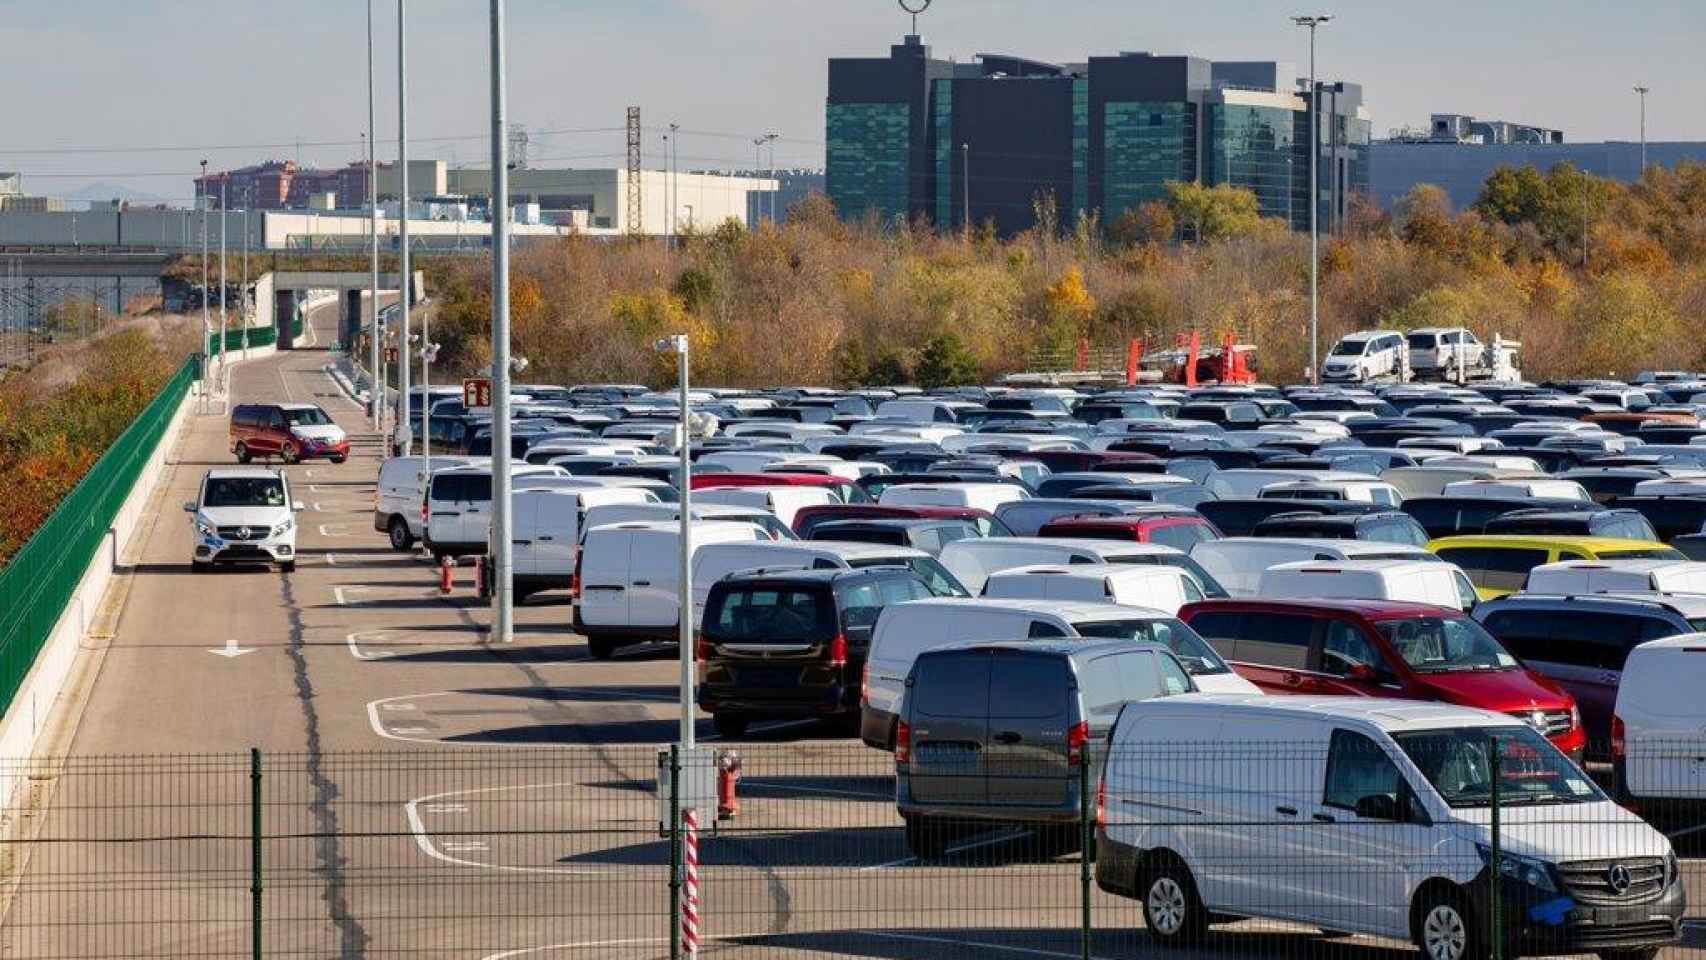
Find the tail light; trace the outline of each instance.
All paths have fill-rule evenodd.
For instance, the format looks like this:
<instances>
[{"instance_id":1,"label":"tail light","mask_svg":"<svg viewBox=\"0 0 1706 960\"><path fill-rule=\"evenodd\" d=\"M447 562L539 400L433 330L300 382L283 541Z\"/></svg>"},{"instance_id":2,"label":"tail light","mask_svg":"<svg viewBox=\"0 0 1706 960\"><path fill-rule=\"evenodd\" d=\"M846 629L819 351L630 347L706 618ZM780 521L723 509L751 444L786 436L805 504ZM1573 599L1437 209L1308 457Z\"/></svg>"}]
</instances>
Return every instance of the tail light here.
<instances>
[{"instance_id":1,"label":"tail light","mask_svg":"<svg viewBox=\"0 0 1706 960\"><path fill-rule=\"evenodd\" d=\"M1089 725L1082 721L1069 728L1067 735L1068 761L1070 765L1081 765L1084 761L1084 748L1089 739Z\"/></svg>"},{"instance_id":2,"label":"tail light","mask_svg":"<svg viewBox=\"0 0 1706 960\"><path fill-rule=\"evenodd\" d=\"M845 633L837 633L830 641L828 651L828 665L834 667L841 667L846 665L848 656L848 647Z\"/></svg>"},{"instance_id":3,"label":"tail light","mask_svg":"<svg viewBox=\"0 0 1706 960\"><path fill-rule=\"evenodd\" d=\"M569 587L572 601L578 603L581 592L581 562L583 553L577 550L575 565L571 575Z\"/></svg>"},{"instance_id":4,"label":"tail light","mask_svg":"<svg viewBox=\"0 0 1706 960\"><path fill-rule=\"evenodd\" d=\"M420 510L420 518L422 523L425 524L428 522L429 512L428 498L423 498Z\"/></svg>"},{"instance_id":5,"label":"tail light","mask_svg":"<svg viewBox=\"0 0 1706 960\"><path fill-rule=\"evenodd\" d=\"M1107 824L1106 813L1106 782L1105 777L1099 778L1095 798L1095 824L1098 830L1105 830Z\"/></svg>"},{"instance_id":6,"label":"tail light","mask_svg":"<svg viewBox=\"0 0 1706 960\"><path fill-rule=\"evenodd\" d=\"M1621 761L1626 755L1626 730L1624 722L1620 716L1614 714L1611 723L1611 747L1613 758Z\"/></svg>"},{"instance_id":7,"label":"tail light","mask_svg":"<svg viewBox=\"0 0 1706 960\"><path fill-rule=\"evenodd\" d=\"M870 665L868 660L862 668L860 681L861 691L860 701L862 707L867 707L870 703L869 693L870 691L869 681Z\"/></svg>"},{"instance_id":8,"label":"tail light","mask_svg":"<svg viewBox=\"0 0 1706 960\"><path fill-rule=\"evenodd\" d=\"M700 663L708 662L711 651L711 645L703 635L695 635L694 652L695 660Z\"/></svg>"},{"instance_id":9,"label":"tail light","mask_svg":"<svg viewBox=\"0 0 1706 960\"><path fill-rule=\"evenodd\" d=\"M894 735L894 753L896 764L910 763L910 728L908 723L903 720L897 720Z\"/></svg>"}]
</instances>

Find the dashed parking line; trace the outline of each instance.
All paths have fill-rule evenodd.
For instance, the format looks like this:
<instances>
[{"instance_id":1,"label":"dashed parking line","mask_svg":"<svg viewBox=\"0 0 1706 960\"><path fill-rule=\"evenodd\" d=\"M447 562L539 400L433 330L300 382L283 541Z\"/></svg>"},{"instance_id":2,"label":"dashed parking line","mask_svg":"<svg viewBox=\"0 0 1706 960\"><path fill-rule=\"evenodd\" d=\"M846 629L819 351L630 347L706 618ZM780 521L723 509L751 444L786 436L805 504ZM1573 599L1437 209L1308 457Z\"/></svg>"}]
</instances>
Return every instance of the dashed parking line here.
<instances>
[{"instance_id":1,"label":"dashed parking line","mask_svg":"<svg viewBox=\"0 0 1706 960\"><path fill-rule=\"evenodd\" d=\"M470 860L450 855L456 852L477 852L473 850L452 850L453 842L446 842L442 849L433 841L421 815L428 807L440 805L448 799L503 792L577 786L569 782L557 782L453 791L415 798L404 804L404 814L418 849L428 857L458 866L472 867L515 873L579 876L608 876L627 872L622 868L598 869L518 866ZM498 956L529 952L531 948ZM484 849L485 845L482 841L479 846Z\"/></svg>"}]
</instances>

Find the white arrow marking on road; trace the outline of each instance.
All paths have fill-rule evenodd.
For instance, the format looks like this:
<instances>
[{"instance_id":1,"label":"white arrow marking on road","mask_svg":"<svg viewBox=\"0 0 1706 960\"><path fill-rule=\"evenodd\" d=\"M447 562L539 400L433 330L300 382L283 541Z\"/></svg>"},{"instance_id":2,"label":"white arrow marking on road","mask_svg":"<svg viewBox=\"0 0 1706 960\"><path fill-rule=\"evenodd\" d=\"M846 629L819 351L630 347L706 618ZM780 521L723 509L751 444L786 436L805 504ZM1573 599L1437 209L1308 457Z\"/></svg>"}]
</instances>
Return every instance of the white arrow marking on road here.
<instances>
[{"instance_id":1,"label":"white arrow marking on road","mask_svg":"<svg viewBox=\"0 0 1706 960\"><path fill-rule=\"evenodd\" d=\"M226 642L225 647L210 649L206 652L232 659L250 652L254 652L254 648L241 648L236 638L231 636Z\"/></svg>"}]
</instances>

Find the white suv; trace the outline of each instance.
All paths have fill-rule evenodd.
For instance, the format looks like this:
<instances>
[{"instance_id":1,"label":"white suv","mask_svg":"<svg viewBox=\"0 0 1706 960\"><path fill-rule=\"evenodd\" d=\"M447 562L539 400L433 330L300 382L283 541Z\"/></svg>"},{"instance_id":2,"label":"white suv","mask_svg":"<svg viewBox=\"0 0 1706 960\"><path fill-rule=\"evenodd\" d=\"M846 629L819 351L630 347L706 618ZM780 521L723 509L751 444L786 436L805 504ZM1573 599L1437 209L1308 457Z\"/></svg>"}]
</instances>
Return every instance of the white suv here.
<instances>
[{"instance_id":1,"label":"white suv","mask_svg":"<svg viewBox=\"0 0 1706 960\"><path fill-rule=\"evenodd\" d=\"M1485 366L1484 354L1485 348L1472 332L1465 328L1418 328L1407 333L1407 344L1410 364L1417 378L1464 381L1471 375L1481 373Z\"/></svg>"},{"instance_id":2,"label":"white suv","mask_svg":"<svg viewBox=\"0 0 1706 960\"><path fill-rule=\"evenodd\" d=\"M303 509L302 504L291 499L288 478L279 470L261 467L232 467L209 470L204 476L197 499L183 503L184 510L191 515L194 543L191 562L194 572L206 571L215 561L239 562L244 561L276 562L284 573L294 571L296 559L296 531L295 514Z\"/></svg>"},{"instance_id":3,"label":"white suv","mask_svg":"<svg viewBox=\"0 0 1706 960\"><path fill-rule=\"evenodd\" d=\"M1411 377L1405 336L1397 331L1377 330L1352 333L1340 339L1332 348L1322 366L1321 377L1322 382L1352 382L1359 383L1388 378L1396 382L1405 382Z\"/></svg>"}]
</instances>

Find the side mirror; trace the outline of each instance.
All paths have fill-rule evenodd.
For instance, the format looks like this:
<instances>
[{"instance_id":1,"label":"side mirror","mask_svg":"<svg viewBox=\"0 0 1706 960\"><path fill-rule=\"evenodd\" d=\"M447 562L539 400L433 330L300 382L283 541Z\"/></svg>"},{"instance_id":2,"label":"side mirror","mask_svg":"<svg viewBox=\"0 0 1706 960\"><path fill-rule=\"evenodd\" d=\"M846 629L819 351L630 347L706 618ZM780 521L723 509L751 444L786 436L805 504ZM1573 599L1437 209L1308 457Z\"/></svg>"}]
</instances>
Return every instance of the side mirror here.
<instances>
[{"instance_id":1,"label":"side mirror","mask_svg":"<svg viewBox=\"0 0 1706 960\"><path fill-rule=\"evenodd\" d=\"M1365 795L1356 802L1354 810L1358 818L1396 822L1400 819L1397 801L1394 797L1385 794Z\"/></svg>"},{"instance_id":2,"label":"side mirror","mask_svg":"<svg viewBox=\"0 0 1706 960\"><path fill-rule=\"evenodd\" d=\"M293 501L291 506L292 512L303 512L305 508L303 503L300 501Z\"/></svg>"},{"instance_id":3,"label":"side mirror","mask_svg":"<svg viewBox=\"0 0 1706 960\"><path fill-rule=\"evenodd\" d=\"M181 508L186 512L193 513L197 511L197 504L193 501L184 501Z\"/></svg>"},{"instance_id":4,"label":"side mirror","mask_svg":"<svg viewBox=\"0 0 1706 960\"><path fill-rule=\"evenodd\" d=\"M1375 682L1378 678L1375 668L1366 664L1358 663L1350 666L1346 673L1347 679L1362 682Z\"/></svg>"}]
</instances>

